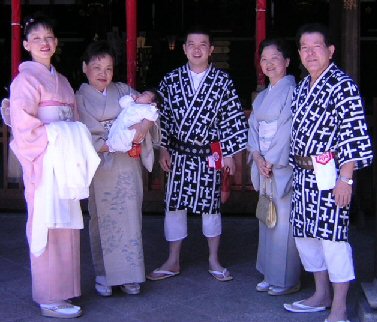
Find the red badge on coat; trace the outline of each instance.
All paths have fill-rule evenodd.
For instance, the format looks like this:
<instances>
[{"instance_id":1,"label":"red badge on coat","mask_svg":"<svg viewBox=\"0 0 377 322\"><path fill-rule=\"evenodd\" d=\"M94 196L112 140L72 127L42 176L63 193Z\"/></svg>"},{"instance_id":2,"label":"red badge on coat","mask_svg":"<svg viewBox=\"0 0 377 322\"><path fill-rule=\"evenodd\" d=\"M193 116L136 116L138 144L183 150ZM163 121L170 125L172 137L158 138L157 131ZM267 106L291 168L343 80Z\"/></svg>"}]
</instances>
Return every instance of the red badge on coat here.
<instances>
[{"instance_id":1,"label":"red badge on coat","mask_svg":"<svg viewBox=\"0 0 377 322\"><path fill-rule=\"evenodd\" d=\"M208 157L209 167L214 168L217 170L220 170L223 166L223 158L222 154L221 145L219 141L215 142L212 142L210 145L212 154Z\"/></svg>"}]
</instances>

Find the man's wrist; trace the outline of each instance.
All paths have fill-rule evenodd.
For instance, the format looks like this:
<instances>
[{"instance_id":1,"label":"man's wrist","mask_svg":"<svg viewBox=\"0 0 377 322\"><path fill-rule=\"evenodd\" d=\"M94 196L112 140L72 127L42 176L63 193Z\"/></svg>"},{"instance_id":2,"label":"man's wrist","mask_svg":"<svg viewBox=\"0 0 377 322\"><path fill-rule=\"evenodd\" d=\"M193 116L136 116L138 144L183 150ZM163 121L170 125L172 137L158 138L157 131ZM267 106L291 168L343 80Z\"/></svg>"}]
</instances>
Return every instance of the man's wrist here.
<instances>
[{"instance_id":1,"label":"man's wrist","mask_svg":"<svg viewBox=\"0 0 377 322\"><path fill-rule=\"evenodd\" d=\"M353 180L351 176L351 178L349 177L344 176L340 175L339 178L339 180L350 185L354 184L353 183Z\"/></svg>"}]
</instances>

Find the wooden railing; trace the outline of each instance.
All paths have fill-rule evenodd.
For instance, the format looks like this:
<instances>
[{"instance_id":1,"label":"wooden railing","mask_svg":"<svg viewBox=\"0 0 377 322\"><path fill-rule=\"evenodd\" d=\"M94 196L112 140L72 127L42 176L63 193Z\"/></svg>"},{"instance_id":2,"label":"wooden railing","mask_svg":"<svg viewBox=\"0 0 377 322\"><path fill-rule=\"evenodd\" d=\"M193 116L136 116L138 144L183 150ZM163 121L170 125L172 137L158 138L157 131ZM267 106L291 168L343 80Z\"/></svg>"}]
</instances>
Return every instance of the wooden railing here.
<instances>
[{"instance_id":1,"label":"wooden railing","mask_svg":"<svg viewBox=\"0 0 377 322\"><path fill-rule=\"evenodd\" d=\"M0 117L1 126L0 137L0 154L1 152L0 161L1 168L0 201L0 210L25 210L25 202L24 200L22 179L14 180L10 181L8 175L8 169L9 147L9 138L10 136L9 127L2 122ZM18 162L15 158L10 162Z\"/></svg>"},{"instance_id":2,"label":"wooden railing","mask_svg":"<svg viewBox=\"0 0 377 322\"><path fill-rule=\"evenodd\" d=\"M229 201L223 207L223 213L240 214L253 214L255 211L257 196L250 183L250 169L246 161L247 160L246 151L244 151L235 156L236 167L237 169L236 174L232 177L231 194ZM26 210L25 206L22 182L10 182L8 178L9 129L5 124L1 123L0 141L1 149L1 157L0 159L2 172L1 175L0 200L0 210ZM144 194L143 211L147 213L162 213L164 209L163 199L164 195L165 175L158 164L159 155L159 151L155 149L155 163L152 174L145 171L143 172ZM86 202L83 202L84 210L86 207Z\"/></svg>"},{"instance_id":3,"label":"wooden railing","mask_svg":"<svg viewBox=\"0 0 377 322\"><path fill-rule=\"evenodd\" d=\"M223 206L222 212L232 214L253 214L255 211L257 196L250 183L250 168L247 164L247 152L243 151L235 156L236 168L237 169L235 175L231 177L231 195L229 201L225 204ZM144 172L144 199L143 208L144 212L163 212L164 207L163 202L165 178L165 175L156 162L152 173L148 173ZM155 151L156 160L158 160L159 152Z\"/></svg>"}]
</instances>

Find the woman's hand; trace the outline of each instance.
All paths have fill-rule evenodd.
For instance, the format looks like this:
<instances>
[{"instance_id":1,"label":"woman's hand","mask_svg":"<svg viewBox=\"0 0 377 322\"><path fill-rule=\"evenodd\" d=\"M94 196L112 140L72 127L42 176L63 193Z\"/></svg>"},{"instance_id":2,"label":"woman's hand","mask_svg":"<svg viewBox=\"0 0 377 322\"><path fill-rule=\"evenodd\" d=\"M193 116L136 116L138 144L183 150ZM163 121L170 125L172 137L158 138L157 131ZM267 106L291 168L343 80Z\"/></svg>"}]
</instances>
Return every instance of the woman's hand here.
<instances>
[{"instance_id":1,"label":"woman's hand","mask_svg":"<svg viewBox=\"0 0 377 322\"><path fill-rule=\"evenodd\" d=\"M130 127L129 129L135 129L136 131L136 132L134 136L133 143L137 143L137 144L141 143L144 139L147 133L152 126L153 126L154 122L144 119L144 120Z\"/></svg>"},{"instance_id":2,"label":"woman's hand","mask_svg":"<svg viewBox=\"0 0 377 322\"><path fill-rule=\"evenodd\" d=\"M106 144L104 144L100 149L98 152L102 153L107 152L109 152L109 146Z\"/></svg>"},{"instance_id":3,"label":"woman's hand","mask_svg":"<svg viewBox=\"0 0 377 322\"><path fill-rule=\"evenodd\" d=\"M160 156L159 161L160 165L163 170L163 171L168 172L171 170L171 159L170 154L166 148L162 147L160 149Z\"/></svg>"},{"instance_id":4,"label":"woman's hand","mask_svg":"<svg viewBox=\"0 0 377 322\"><path fill-rule=\"evenodd\" d=\"M271 177L272 169L272 164L265 160L263 156L257 151L254 151L252 155L253 160L256 162L258 169L261 175L267 178L269 178Z\"/></svg>"},{"instance_id":5,"label":"woman's hand","mask_svg":"<svg viewBox=\"0 0 377 322\"><path fill-rule=\"evenodd\" d=\"M339 179L338 179L335 186L333 190L334 200L335 198L335 203L338 207L342 208L350 204L352 195L352 185L349 184L344 182Z\"/></svg>"}]
</instances>

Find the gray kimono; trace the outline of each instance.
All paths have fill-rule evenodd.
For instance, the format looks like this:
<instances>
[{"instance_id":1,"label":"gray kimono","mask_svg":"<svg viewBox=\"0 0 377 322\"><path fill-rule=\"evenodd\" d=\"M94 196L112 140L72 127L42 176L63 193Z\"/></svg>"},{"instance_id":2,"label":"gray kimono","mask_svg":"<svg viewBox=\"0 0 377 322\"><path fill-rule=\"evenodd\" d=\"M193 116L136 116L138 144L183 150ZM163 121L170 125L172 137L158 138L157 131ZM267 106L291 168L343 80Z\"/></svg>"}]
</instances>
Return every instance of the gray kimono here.
<instances>
[{"instance_id":1,"label":"gray kimono","mask_svg":"<svg viewBox=\"0 0 377 322\"><path fill-rule=\"evenodd\" d=\"M292 94L295 86L294 76L285 76L276 84L272 87L270 86L259 94L253 102L253 111L249 119L248 149L251 154L255 151L259 151L272 166L272 180L265 182L265 178L261 176L255 161L251 165L251 176L254 189L262 191L266 182L267 192L272 193L278 216L277 225L272 229L267 228L263 223L259 223L259 239L257 261L257 269L264 275L264 279L271 285L283 287L291 287L299 283L301 266L297 250L295 246L289 219L291 206L292 180L292 168L288 165L289 153L290 130L292 119L290 106Z\"/></svg>"}]
</instances>

